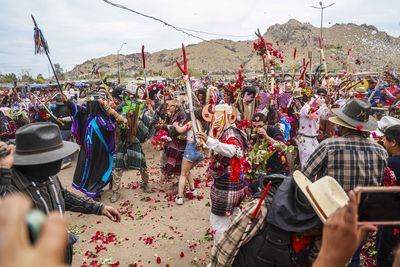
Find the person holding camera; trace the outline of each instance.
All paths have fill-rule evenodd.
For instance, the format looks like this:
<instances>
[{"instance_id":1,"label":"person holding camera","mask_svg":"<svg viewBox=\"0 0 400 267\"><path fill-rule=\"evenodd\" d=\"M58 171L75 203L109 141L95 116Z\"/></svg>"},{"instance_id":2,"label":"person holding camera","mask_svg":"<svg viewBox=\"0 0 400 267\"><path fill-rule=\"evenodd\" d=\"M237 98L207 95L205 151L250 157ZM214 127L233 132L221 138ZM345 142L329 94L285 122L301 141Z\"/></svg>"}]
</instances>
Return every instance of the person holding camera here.
<instances>
[{"instance_id":1,"label":"person holding camera","mask_svg":"<svg viewBox=\"0 0 400 267\"><path fill-rule=\"evenodd\" d=\"M325 176L333 177L342 187L346 191L352 190L358 186L380 186L382 183L382 178L387 165L388 154L384 148L375 142L368 139L370 132L374 131L378 128L378 124L371 114L371 104L364 100L356 98L346 103L342 108L333 109L332 112L337 115L328 119L337 126L339 130L339 137L327 139L320 144L311 155L303 169L304 175L312 180L320 179ZM348 267L359 266L361 246Z\"/></svg>"},{"instance_id":2,"label":"person holding camera","mask_svg":"<svg viewBox=\"0 0 400 267\"><path fill-rule=\"evenodd\" d=\"M17 190L12 186L11 181L11 169L13 165L13 158L14 146L0 141L0 197Z\"/></svg>"},{"instance_id":3,"label":"person holding camera","mask_svg":"<svg viewBox=\"0 0 400 267\"><path fill-rule=\"evenodd\" d=\"M115 222L119 222L121 217L118 211L114 208L95 201L90 198L77 196L63 187L57 175L61 168L63 158L70 155L78 150L78 145L71 142L63 141L58 126L52 123L33 123L17 129L16 136L16 143L15 152L13 146L7 146L3 143L0 144L1 153L0 160L0 182L8 185L0 187L0 196L8 195L11 191L17 191L23 193L32 200L32 207L46 214L57 212L62 216L65 211L70 211L90 214L103 215ZM65 256L65 262L70 264L72 261L72 246L78 240L74 235L69 234L68 239L67 252Z\"/></svg>"}]
</instances>

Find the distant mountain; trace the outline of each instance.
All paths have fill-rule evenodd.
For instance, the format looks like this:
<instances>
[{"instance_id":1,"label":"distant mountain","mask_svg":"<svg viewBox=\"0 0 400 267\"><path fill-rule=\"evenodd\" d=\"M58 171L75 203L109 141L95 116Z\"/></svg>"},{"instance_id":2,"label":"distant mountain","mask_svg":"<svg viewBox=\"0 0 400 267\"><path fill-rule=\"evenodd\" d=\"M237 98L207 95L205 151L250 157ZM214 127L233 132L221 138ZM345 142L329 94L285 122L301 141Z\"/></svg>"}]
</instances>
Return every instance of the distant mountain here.
<instances>
[{"instance_id":1,"label":"distant mountain","mask_svg":"<svg viewBox=\"0 0 400 267\"><path fill-rule=\"evenodd\" d=\"M348 24L336 24L328 28L323 28L325 54L329 70L344 70L348 49L352 48L350 65L353 71L378 71L387 65L396 67L400 65L400 37L393 37L371 25L357 25L349 22ZM203 75L209 72L213 74L231 74L236 72L242 63L246 72L261 72L262 64L260 58L253 49L253 40L241 41L234 41L222 39L209 41L187 46L187 56L192 75ZM308 23L303 23L293 19L284 24L278 24L270 26L264 36L267 41L272 43L284 56L285 61L281 66L284 71L292 71L294 48L297 48L297 56L296 65L301 66L304 57L308 62L308 53L312 51L312 59L314 68L319 61L319 40L320 28L315 27ZM146 64L149 74L159 74L169 77L176 77L179 73L175 63L175 59L181 59L181 48L171 50L164 50L146 55ZM117 55L109 55L87 61L74 67L67 75L76 78L80 75L80 71L86 73L90 72L94 63L106 74L117 74ZM120 55L120 62L121 72L131 76L140 72L142 64L140 53L125 55Z\"/></svg>"}]
</instances>

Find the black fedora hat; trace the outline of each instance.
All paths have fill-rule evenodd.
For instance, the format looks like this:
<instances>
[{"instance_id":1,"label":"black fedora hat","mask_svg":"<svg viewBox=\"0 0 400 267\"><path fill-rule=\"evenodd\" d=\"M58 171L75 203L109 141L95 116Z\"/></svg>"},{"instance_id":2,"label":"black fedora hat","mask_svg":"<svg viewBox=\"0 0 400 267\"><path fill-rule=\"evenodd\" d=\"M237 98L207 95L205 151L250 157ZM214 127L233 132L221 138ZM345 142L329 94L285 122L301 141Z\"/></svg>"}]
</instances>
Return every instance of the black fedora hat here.
<instances>
[{"instance_id":1,"label":"black fedora hat","mask_svg":"<svg viewBox=\"0 0 400 267\"><path fill-rule=\"evenodd\" d=\"M61 135L59 128L56 124L44 122L39 122L26 125L18 129L16 133L16 146L14 154L14 165L34 165L47 163L63 159L63 158L72 154L78 150L79 146L75 143L63 141Z\"/></svg>"},{"instance_id":2,"label":"black fedora hat","mask_svg":"<svg viewBox=\"0 0 400 267\"><path fill-rule=\"evenodd\" d=\"M361 131L368 131L366 132L375 131L378 127L377 122L373 116L370 117L371 105L368 101L358 98L354 98L345 104L342 108L332 109L332 112L337 116L329 118L330 121L336 124L343 126L347 128L353 129Z\"/></svg>"}]
</instances>

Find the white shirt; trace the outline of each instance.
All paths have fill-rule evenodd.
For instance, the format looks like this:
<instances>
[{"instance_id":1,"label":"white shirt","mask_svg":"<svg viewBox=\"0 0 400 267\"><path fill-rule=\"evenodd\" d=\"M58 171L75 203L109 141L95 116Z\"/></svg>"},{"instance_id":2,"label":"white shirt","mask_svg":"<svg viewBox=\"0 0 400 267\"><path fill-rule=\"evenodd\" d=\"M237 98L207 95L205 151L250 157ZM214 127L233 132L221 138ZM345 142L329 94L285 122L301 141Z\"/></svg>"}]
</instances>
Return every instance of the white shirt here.
<instances>
[{"instance_id":1,"label":"white shirt","mask_svg":"<svg viewBox=\"0 0 400 267\"><path fill-rule=\"evenodd\" d=\"M226 157L231 158L235 156L238 157L243 157L243 153L240 147L236 146L237 145L223 143L211 137L208 137L208 139L206 143L208 147L218 154L223 156Z\"/></svg>"},{"instance_id":2,"label":"white shirt","mask_svg":"<svg viewBox=\"0 0 400 267\"><path fill-rule=\"evenodd\" d=\"M298 133L313 137L318 135L318 133L320 125L320 119L327 119L327 118L329 114L329 110L326 105L326 104L321 105L320 107L315 113L316 116L314 120L309 117L310 106L307 102L301 109L300 112L299 129Z\"/></svg>"}]
</instances>

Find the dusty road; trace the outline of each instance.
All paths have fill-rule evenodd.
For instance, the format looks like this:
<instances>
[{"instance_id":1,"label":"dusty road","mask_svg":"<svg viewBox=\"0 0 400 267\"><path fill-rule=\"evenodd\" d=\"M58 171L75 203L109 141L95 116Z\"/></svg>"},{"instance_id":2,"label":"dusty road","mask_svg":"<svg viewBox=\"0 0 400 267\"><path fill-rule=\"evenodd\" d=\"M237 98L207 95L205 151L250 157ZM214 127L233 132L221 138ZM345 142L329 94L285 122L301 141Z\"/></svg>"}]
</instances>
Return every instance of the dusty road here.
<instances>
[{"instance_id":1,"label":"dusty road","mask_svg":"<svg viewBox=\"0 0 400 267\"><path fill-rule=\"evenodd\" d=\"M150 173L150 184L154 191L149 194L143 193L139 186L140 177L137 171L125 171L123 178L122 198L118 202L111 205L123 212L121 224L109 221L106 217L66 212L66 216L69 222L70 230L79 236L79 240L75 246L74 267L83 266L172 266L204 266L207 262L212 243L208 230L209 230L210 201L209 190L210 182L206 181L204 166L200 166L192 171L194 177L198 182L199 197L192 199L186 198L183 206L176 205L173 197L169 190L171 183L159 184L160 177L159 152L154 150L151 145L145 144L144 148ZM74 165L60 172L60 178L65 186L73 192L80 194L70 186L75 167ZM111 194L107 186L102 196L102 203L110 205L109 198Z\"/></svg>"}]
</instances>

